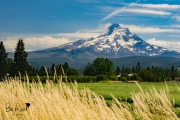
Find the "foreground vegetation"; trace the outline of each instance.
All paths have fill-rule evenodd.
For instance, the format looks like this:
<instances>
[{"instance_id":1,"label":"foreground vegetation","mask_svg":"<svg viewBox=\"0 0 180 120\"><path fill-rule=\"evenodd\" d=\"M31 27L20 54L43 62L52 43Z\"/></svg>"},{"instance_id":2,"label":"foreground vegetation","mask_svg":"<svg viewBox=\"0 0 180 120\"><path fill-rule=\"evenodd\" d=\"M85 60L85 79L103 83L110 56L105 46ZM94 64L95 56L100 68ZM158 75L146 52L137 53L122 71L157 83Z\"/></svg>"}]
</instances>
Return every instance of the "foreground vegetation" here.
<instances>
[{"instance_id":1,"label":"foreground vegetation","mask_svg":"<svg viewBox=\"0 0 180 120\"><path fill-rule=\"evenodd\" d=\"M140 120L144 119L148 120L155 119L169 119L174 120L179 119L179 109L174 107L168 96L169 92L168 88L162 89L157 91L154 87L149 90L142 90L140 86L137 84L139 90L130 92L133 104L119 102L117 98L113 94L111 104L107 105L103 97L98 95L87 88L83 88L79 89L76 83L70 87L59 78L58 84L54 84L51 80L47 80L45 86L39 80L36 84L35 82L29 83L28 77L24 82L18 79L14 79L7 82L0 82L0 94L1 98L0 105L0 119L13 119L36 120L50 119L57 120L61 119L64 120L107 120L111 119L116 120Z\"/></svg>"}]
</instances>

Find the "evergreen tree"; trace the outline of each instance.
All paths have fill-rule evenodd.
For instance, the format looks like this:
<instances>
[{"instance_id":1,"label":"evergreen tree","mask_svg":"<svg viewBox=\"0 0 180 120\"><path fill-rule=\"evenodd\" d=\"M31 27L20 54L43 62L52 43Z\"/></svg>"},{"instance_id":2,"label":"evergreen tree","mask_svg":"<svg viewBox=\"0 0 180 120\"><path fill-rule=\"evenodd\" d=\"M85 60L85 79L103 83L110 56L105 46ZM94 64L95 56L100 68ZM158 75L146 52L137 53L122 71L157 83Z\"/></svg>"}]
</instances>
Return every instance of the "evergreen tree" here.
<instances>
[{"instance_id":1,"label":"evergreen tree","mask_svg":"<svg viewBox=\"0 0 180 120\"><path fill-rule=\"evenodd\" d=\"M132 68L132 73L135 73L136 71L134 65Z\"/></svg>"},{"instance_id":2,"label":"evergreen tree","mask_svg":"<svg viewBox=\"0 0 180 120\"><path fill-rule=\"evenodd\" d=\"M150 67L148 65L147 70L150 70Z\"/></svg>"},{"instance_id":3,"label":"evergreen tree","mask_svg":"<svg viewBox=\"0 0 180 120\"><path fill-rule=\"evenodd\" d=\"M57 75L61 75L61 73L62 69L61 71L62 67L61 69L62 65L61 64L57 64L59 65L56 65L56 73Z\"/></svg>"},{"instance_id":4,"label":"evergreen tree","mask_svg":"<svg viewBox=\"0 0 180 120\"><path fill-rule=\"evenodd\" d=\"M121 71L120 72L120 67L118 65L116 69L116 74L119 75Z\"/></svg>"},{"instance_id":5,"label":"evergreen tree","mask_svg":"<svg viewBox=\"0 0 180 120\"><path fill-rule=\"evenodd\" d=\"M154 69L154 66L150 67L153 69Z\"/></svg>"},{"instance_id":6,"label":"evergreen tree","mask_svg":"<svg viewBox=\"0 0 180 120\"><path fill-rule=\"evenodd\" d=\"M53 63L50 69L51 71L51 75L54 75L55 73L55 68L56 70L55 66L56 67L54 63Z\"/></svg>"},{"instance_id":7,"label":"evergreen tree","mask_svg":"<svg viewBox=\"0 0 180 120\"><path fill-rule=\"evenodd\" d=\"M106 58L104 60L105 70L104 75L109 75L109 76L113 74L114 74L114 69L113 71L114 67L114 64L110 59Z\"/></svg>"},{"instance_id":8,"label":"evergreen tree","mask_svg":"<svg viewBox=\"0 0 180 120\"><path fill-rule=\"evenodd\" d=\"M124 73L129 74L133 73L132 72L131 68L125 68L124 71Z\"/></svg>"},{"instance_id":9,"label":"evergreen tree","mask_svg":"<svg viewBox=\"0 0 180 120\"><path fill-rule=\"evenodd\" d=\"M22 39L19 39L19 40L16 47L14 55L13 68L14 73L16 73L13 75L18 75L18 71L19 71L21 75L25 75L25 70L27 73L29 69L29 65L27 61L28 54L25 50L25 45Z\"/></svg>"},{"instance_id":10,"label":"evergreen tree","mask_svg":"<svg viewBox=\"0 0 180 120\"><path fill-rule=\"evenodd\" d=\"M175 75L175 69L173 65L171 68L171 77L174 81Z\"/></svg>"},{"instance_id":11,"label":"evergreen tree","mask_svg":"<svg viewBox=\"0 0 180 120\"><path fill-rule=\"evenodd\" d=\"M141 69L140 61L139 63L138 61L136 68L136 72L138 73Z\"/></svg>"},{"instance_id":12,"label":"evergreen tree","mask_svg":"<svg viewBox=\"0 0 180 120\"><path fill-rule=\"evenodd\" d=\"M65 76L66 76L66 72L65 74L64 69L62 65L60 67L60 75Z\"/></svg>"},{"instance_id":13,"label":"evergreen tree","mask_svg":"<svg viewBox=\"0 0 180 120\"><path fill-rule=\"evenodd\" d=\"M8 71L8 54L7 54L4 46L2 40L0 43L0 80L2 80L6 75Z\"/></svg>"},{"instance_id":14,"label":"evergreen tree","mask_svg":"<svg viewBox=\"0 0 180 120\"><path fill-rule=\"evenodd\" d=\"M121 71L121 73L125 73L125 68L124 65Z\"/></svg>"},{"instance_id":15,"label":"evergreen tree","mask_svg":"<svg viewBox=\"0 0 180 120\"><path fill-rule=\"evenodd\" d=\"M93 64L89 62L88 62L87 66L84 68L83 73L85 76L95 76L94 67L93 69Z\"/></svg>"},{"instance_id":16,"label":"evergreen tree","mask_svg":"<svg viewBox=\"0 0 180 120\"><path fill-rule=\"evenodd\" d=\"M11 73L11 72L13 69L12 65L13 67L13 60L10 58L8 58L8 73L12 74Z\"/></svg>"},{"instance_id":17,"label":"evergreen tree","mask_svg":"<svg viewBox=\"0 0 180 120\"><path fill-rule=\"evenodd\" d=\"M47 71L46 76L48 72L49 75L50 71L50 68L47 68Z\"/></svg>"},{"instance_id":18,"label":"evergreen tree","mask_svg":"<svg viewBox=\"0 0 180 120\"><path fill-rule=\"evenodd\" d=\"M28 72L29 70L28 74L29 76L33 76L37 75L38 72L36 70L33 66L29 66Z\"/></svg>"},{"instance_id":19,"label":"evergreen tree","mask_svg":"<svg viewBox=\"0 0 180 120\"><path fill-rule=\"evenodd\" d=\"M66 75L69 68L69 66L68 62L65 62L63 66L63 68Z\"/></svg>"},{"instance_id":20,"label":"evergreen tree","mask_svg":"<svg viewBox=\"0 0 180 120\"><path fill-rule=\"evenodd\" d=\"M44 76L46 75L45 67L43 66L42 65L39 71L39 75Z\"/></svg>"}]
</instances>

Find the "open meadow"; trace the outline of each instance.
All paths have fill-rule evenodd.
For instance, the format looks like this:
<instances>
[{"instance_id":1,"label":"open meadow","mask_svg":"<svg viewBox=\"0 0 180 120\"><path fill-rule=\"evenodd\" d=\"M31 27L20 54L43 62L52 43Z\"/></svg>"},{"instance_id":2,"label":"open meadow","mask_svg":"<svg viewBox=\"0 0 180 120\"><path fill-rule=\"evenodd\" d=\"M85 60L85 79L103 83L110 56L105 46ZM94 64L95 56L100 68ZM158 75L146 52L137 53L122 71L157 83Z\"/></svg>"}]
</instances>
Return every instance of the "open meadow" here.
<instances>
[{"instance_id":1,"label":"open meadow","mask_svg":"<svg viewBox=\"0 0 180 120\"><path fill-rule=\"evenodd\" d=\"M112 82L108 81L106 82L88 83L78 83L78 87L81 88L85 87L88 88L99 95L102 95L105 99L106 100L111 100L112 98L110 94L113 94L118 100L127 101L131 102L131 93L132 91L136 92L140 91L140 90L136 83L117 82ZM138 84L140 85L142 89L146 91L154 87L156 90L165 89L167 85L169 92L168 97L172 100L174 99L176 103L175 104L180 106L180 91L178 89L178 85L180 88L180 82L166 82L168 83L160 82L139 82Z\"/></svg>"}]
</instances>

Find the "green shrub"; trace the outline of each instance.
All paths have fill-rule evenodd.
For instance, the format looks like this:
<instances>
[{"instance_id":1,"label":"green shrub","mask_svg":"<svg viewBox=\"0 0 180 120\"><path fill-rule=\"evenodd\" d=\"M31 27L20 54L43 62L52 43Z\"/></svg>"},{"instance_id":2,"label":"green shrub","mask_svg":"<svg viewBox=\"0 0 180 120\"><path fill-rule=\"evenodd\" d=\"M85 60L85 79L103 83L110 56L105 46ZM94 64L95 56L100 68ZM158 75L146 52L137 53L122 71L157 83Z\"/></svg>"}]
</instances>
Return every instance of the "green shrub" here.
<instances>
[{"instance_id":1,"label":"green shrub","mask_svg":"<svg viewBox=\"0 0 180 120\"><path fill-rule=\"evenodd\" d=\"M124 73L120 75L122 76L120 77L126 77L127 80L130 80L130 78L128 74Z\"/></svg>"},{"instance_id":2,"label":"green shrub","mask_svg":"<svg viewBox=\"0 0 180 120\"><path fill-rule=\"evenodd\" d=\"M106 75L100 75L96 76L96 79L97 77L96 82L104 80L108 80L108 76Z\"/></svg>"},{"instance_id":3,"label":"green shrub","mask_svg":"<svg viewBox=\"0 0 180 120\"><path fill-rule=\"evenodd\" d=\"M83 83L96 82L96 76L68 76L67 79L68 82L74 82L75 81L79 83Z\"/></svg>"},{"instance_id":4,"label":"green shrub","mask_svg":"<svg viewBox=\"0 0 180 120\"><path fill-rule=\"evenodd\" d=\"M138 80L138 76L139 77L137 74L133 74L135 75L130 76L130 80Z\"/></svg>"},{"instance_id":5,"label":"green shrub","mask_svg":"<svg viewBox=\"0 0 180 120\"><path fill-rule=\"evenodd\" d=\"M113 75L109 76L110 81L111 80L115 80L114 81L118 80L117 76L116 75Z\"/></svg>"},{"instance_id":6,"label":"green shrub","mask_svg":"<svg viewBox=\"0 0 180 120\"><path fill-rule=\"evenodd\" d=\"M166 76L165 81L169 81L172 80L171 77L167 77ZM164 81L164 80L163 79L163 81Z\"/></svg>"},{"instance_id":7,"label":"green shrub","mask_svg":"<svg viewBox=\"0 0 180 120\"><path fill-rule=\"evenodd\" d=\"M67 82L72 82L77 81L78 77L76 76L67 76Z\"/></svg>"},{"instance_id":8,"label":"green shrub","mask_svg":"<svg viewBox=\"0 0 180 120\"><path fill-rule=\"evenodd\" d=\"M144 80L142 78L138 76L137 81L142 82Z\"/></svg>"},{"instance_id":9,"label":"green shrub","mask_svg":"<svg viewBox=\"0 0 180 120\"><path fill-rule=\"evenodd\" d=\"M120 77L120 80L126 82L127 82L127 78L125 77Z\"/></svg>"}]
</instances>

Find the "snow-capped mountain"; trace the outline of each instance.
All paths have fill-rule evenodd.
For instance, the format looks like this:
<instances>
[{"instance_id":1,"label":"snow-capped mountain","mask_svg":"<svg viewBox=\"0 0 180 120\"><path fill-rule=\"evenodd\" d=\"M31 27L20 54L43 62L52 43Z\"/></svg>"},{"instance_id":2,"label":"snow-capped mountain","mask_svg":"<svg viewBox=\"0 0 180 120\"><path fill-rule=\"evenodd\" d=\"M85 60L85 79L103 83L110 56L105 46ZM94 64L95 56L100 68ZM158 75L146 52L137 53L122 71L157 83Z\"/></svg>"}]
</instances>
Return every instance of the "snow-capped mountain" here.
<instances>
[{"instance_id":1,"label":"snow-capped mountain","mask_svg":"<svg viewBox=\"0 0 180 120\"><path fill-rule=\"evenodd\" d=\"M146 42L135 34L131 32L128 28L122 27L118 24L113 24L109 26L109 27L106 31L97 37L95 38L91 38L84 40L83 39L73 42L67 43L58 47L50 48L43 50L36 51L32 52L29 53L29 58L58 58L67 59L71 61L82 61L86 62L87 61L92 60L97 57L101 57L116 58L131 56L163 56L180 57L180 53L176 51L171 50L161 47L154 45L152 45Z\"/></svg>"},{"instance_id":2,"label":"snow-capped mountain","mask_svg":"<svg viewBox=\"0 0 180 120\"><path fill-rule=\"evenodd\" d=\"M135 34L131 32L130 31L128 28L122 27L118 24L111 24L107 30L107 31L95 38L91 38L86 40L78 40L78 41L65 44L58 47L58 49L63 49L67 51L71 56L72 57L76 57L78 54L86 52L96 54L99 56L114 57L137 56L135 55L155 56L162 56L160 55L167 56L174 56L179 55L179 53L175 51L164 48L154 45L152 45L146 42L139 37Z\"/></svg>"}]
</instances>

